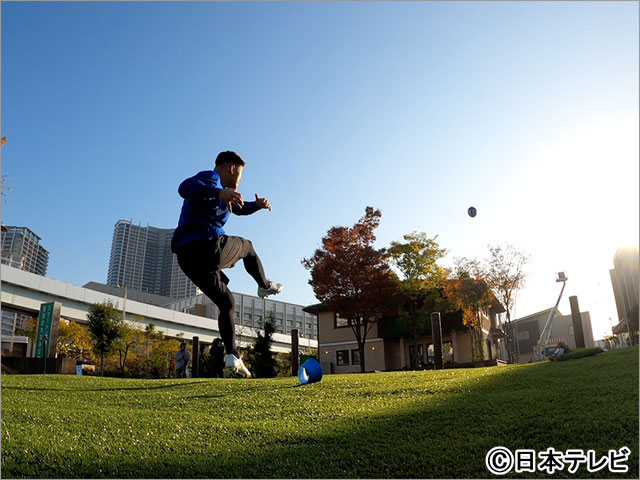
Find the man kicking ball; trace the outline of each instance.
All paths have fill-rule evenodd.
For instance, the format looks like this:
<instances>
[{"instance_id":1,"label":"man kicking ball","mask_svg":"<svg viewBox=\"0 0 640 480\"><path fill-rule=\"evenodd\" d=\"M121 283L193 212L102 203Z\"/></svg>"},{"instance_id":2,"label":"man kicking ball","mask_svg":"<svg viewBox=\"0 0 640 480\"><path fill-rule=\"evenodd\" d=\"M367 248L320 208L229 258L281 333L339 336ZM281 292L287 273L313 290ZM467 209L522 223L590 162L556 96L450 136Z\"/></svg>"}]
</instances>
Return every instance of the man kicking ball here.
<instances>
[{"instance_id":1,"label":"man kicking ball","mask_svg":"<svg viewBox=\"0 0 640 480\"><path fill-rule=\"evenodd\" d=\"M240 237L226 235L223 228L231 213L238 215L250 215L262 209L272 210L268 200L255 194L255 201L244 202L241 194L237 191L245 164L244 160L235 152L225 151L217 155L214 171L203 171L183 181L177 191L184 200L177 228L174 232L171 243L172 251L176 254L180 268L195 285L216 304L220 311L218 321L220 333L226 349L225 373L230 376L251 377L238 353L235 342L234 311L235 307L234 296L228 288L229 279L221 270L232 267L241 259L247 272L254 278L258 286L258 296L262 298L282 292L283 286L265 278L262 264L250 241Z\"/></svg>"}]
</instances>

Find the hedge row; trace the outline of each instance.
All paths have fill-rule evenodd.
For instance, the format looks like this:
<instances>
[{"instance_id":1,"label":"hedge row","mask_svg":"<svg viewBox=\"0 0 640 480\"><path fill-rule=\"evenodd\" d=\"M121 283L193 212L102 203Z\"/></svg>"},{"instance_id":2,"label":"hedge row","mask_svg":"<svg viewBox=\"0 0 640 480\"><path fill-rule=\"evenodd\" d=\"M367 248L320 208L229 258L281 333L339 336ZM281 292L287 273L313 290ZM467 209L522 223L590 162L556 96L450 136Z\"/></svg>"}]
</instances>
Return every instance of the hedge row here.
<instances>
[{"instance_id":1,"label":"hedge row","mask_svg":"<svg viewBox=\"0 0 640 480\"><path fill-rule=\"evenodd\" d=\"M551 360L556 361L563 361L573 359L581 358L595 355L604 352L603 348L597 347L588 348L575 350L568 353L562 354L555 357L551 357Z\"/></svg>"}]
</instances>

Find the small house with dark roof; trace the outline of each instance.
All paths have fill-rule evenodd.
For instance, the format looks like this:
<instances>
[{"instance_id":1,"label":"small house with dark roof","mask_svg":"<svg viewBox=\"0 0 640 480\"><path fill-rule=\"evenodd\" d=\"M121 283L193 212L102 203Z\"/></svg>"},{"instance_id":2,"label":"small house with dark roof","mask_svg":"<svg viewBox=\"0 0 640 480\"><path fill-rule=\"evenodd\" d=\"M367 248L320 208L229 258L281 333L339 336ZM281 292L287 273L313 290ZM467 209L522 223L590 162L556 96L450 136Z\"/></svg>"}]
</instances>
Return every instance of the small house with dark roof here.
<instances>
[{"instance_id":1,"label":"small house with dark roof","mask_svg":"<svg viewBox=\"0 0 640 480\"><path fill-rule=\"evenodd\" d=\"M425 322L425 327L416 340L412 331L400 322L397 317L386 317L378 320L371 328L365 341L365 365L367 371L388 371L418 368L433 368L435 357L430 321ZM463 324L462 311L441 313L441 321L444 368L500 365L507 364L507 339L499 323L498 314L505 312L504 307L494 298L491 306L482 312L483 361L473 361L472 346L472 335L468 327ZM317 315L318 321L318 357L325 373L360 373L360 356L355 335L347 320L341 318L325 304L320 303L305 307L304 311ZM414 364L414 353L417 349L418 365Z\"/></svg>"}]
</instances>

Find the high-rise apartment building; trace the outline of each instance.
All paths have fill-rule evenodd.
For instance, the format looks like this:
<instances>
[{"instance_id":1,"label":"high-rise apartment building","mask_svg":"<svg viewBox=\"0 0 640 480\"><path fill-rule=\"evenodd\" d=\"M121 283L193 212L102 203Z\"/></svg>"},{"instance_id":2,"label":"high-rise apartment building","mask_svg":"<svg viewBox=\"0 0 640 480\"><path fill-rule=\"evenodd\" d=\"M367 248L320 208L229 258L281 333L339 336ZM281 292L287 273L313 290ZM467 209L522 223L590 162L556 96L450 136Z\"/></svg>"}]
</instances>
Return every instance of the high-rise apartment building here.
<instances>
[{"instance_id":1,"label":"high-rise apartment building","mask_svg":"<svg viewBox=\"0 0 640 480\"><path fill-rule=\"evenodd\" d=\"M176 256L171 251L171 239L174 229L163 229L147 226L133 225L131 221L120 220L115 224L108 272L107 285L114 286L128 287L137 290L178 299L195 295L197 288L184 274L178 265Z\"/></svg>"},{"instance_id":2,"label":"high-rise apartment building","mask_svg":"<svg viewBox=\"0 0 640 480\"><path fill-rule=\"evenodd\" d=\"M45 276L47 269L49 256L49 252L40 245L41 238L33 232L28 227L7 226L5 231L3 230L1 234L1 263L35 274Z\"/></svg>"},{"instance_id":3,"label":"high-rise apartment building","mask_svg":"<svg viewBox=\"0 0 640 480\"><path fill-rule=\"evenodd\" d=\"M640 260L639 251L637 246L622 248L617 250L613 260L614 266L610 273L619 320L618 324L614 329L614 333L628 332L629 327L633 328L634 315L637 320L639 299L639 276L640 268L639 264Z\"/></svg>"}]
</instances>

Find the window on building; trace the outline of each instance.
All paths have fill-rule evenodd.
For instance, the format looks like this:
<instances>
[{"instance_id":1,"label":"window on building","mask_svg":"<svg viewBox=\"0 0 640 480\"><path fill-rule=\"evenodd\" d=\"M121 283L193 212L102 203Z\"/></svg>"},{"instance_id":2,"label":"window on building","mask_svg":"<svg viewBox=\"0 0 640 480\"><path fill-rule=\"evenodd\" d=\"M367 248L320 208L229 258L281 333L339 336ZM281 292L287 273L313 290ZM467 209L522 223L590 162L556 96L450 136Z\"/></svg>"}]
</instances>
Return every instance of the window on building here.
<instances>
[{"instance_id":1,"label":"window on building","mask_svg":"<svg viewBox=\"0 0 640 480\"><path fill-rule=\"evenodd\" d=\"M528 340L529 338L529 331L521 331L523 332L518 332L517 336L518 340Z\"/></svg>"},{"instance_id":2,"label":"window on building","mask_svg":"<svg viewBox=\"0 0 640 480\"><path fill-rule=\"evenodd\" d=\"M351 361L352 365L360 365L360 351L357 349L352 349L351 352Z\"/></svg>"},{"instance_id":3,"label":"window on building","mask_svg":"<svg viewBox=\"0 0 640 480\"><path fill-rule=\"evenodd\" d=\"M342 366L349 365L349 350L338 350L336 353L336 362L338 366Z\"/></svg>"},{"instance_id":4,"label":"window on building","mask_svg":"<svg viewBox=\"0 0 640 480\"><path fill-rule=\"evenodd\" d=\"M265 315L269 315L269 313L273 313L275 316L276 306L275 302L268 300L264 300L265 311Z\"/></svg>"},{"instance_id":5,"label":"window on building","mask_svg":"<svg viewBox=\"0 0 640 480\"><path fill-rule=\"evenodd\" d=\"M347 320L340 317L336 314L334 312L334 328L340 328L349 327L348 320Z\"/></svg>"},{"instance_id":6,"label":"window on building","mask_svg":"<svg viewBox=\"0 0 640 480\"><path fill-rule=\"evenodd\" d=\"M427 348L427 364L431 364L435 363L435 355L434 346L433 344L429 344ZM443 343L443 354L445 348Z\"/></svg>"}]
</instances>

